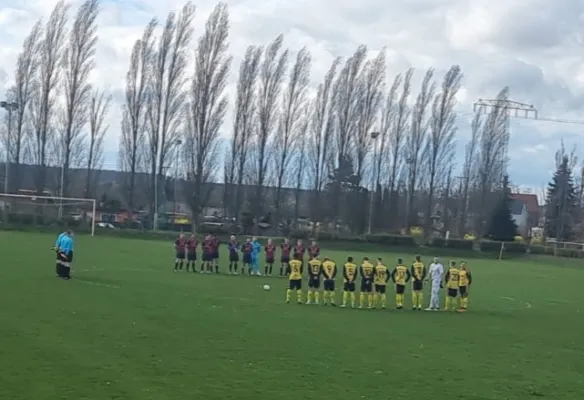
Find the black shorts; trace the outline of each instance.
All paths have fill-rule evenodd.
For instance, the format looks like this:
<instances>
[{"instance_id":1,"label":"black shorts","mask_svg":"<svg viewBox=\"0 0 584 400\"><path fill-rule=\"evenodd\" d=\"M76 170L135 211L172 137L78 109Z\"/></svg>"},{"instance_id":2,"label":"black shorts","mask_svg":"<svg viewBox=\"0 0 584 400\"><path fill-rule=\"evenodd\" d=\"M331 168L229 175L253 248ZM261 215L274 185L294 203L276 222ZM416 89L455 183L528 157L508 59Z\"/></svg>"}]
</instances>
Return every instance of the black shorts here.
<instances>
[{"instance_id":1,"label":"black shorts","mask_svg":"<svg viewBox=\"0 0 584 400\"><path fill-rule=\"evenodd\" d=\"M381 294L385 294L386 292L386 285L381 285L375 284L375 292Z\"/></svg>"},{"instance_id":2,"label":"black shorts","mask_svg":"<svg viewBox=\"0 0 584 400\"><path fill-rule=\"evenodd\" d=\"M291 279L293 280L289 280L289 289L294 290L301 290L302 286L302 280L300 279Z\"/></svg>"},{"instance_id":3,"label":"black shorts","mask_svg":"<svg viewBox=\"0 0 584 400\"><path fill-rule=\"evenodd\" d=\"M58 253L57 257L59 261L67 263L71 261L69 260L72 259L72 252L66 253L68 254L63 253L59 252L61 253Z\"/></svg>"},{"instance_id":4,"label":"black shorts","mask_svg":"<svg viewBox=\"0 0 584 400\"><path fill-rule=\"evenodd\" d=\"M459 289L459 293L461 297L467 297L468 293L467 288L467 286L460 286Z\"/></svg>"},{"instance_id":5,"label":"black shorts","mask_svg":"<svg viewBox=\"0 0 584 400\"><path fill-rule=\"evenodd\" d=\"M239 254L236 252L230 252L229 257L229 261L232 262L239 262Z\"/></svg>"},{"instance_id":6,"label":"black shorts","mask_svg":"<svg viewBox=\"0 0 584 400\"><path fill-rule=\"evenodd\" d=\"M273 256L271 257L266 257L266 263L269 264L274 264L275 260Z\"/></svg>"},{"instance_id":7,"label":"black shorts","mask_svg":"<svg viewBox=\"0 0 584 400\"><path fill-rule=\"evenodd\" d=\"M396 290L396 294L401 295L405 293L405 285L396 284L395 288Z\"/></svg>"},{"instance_id":8,"label":"black shorts","mask_svg":"<svg viewBox=\"0 0 584 400\"><path fill-rule=\"evenodd\" d=\"M356 288L355 282L345 282L344 285L344 291L349 292L355 292Z\"/></svg>"},{"instance_id":9,"label":"black shorts","mask_svg":"<svg viewBox=\"0 0 584 400\"><path fill-rule=\"evenodd\" d=\"M202 257L202 261L204 262L208 262L212 261L212 255L211 253L203 252Z\"/></svg>"},{"instance_id":10,"label":"black shorts","mask_svg":"<svg viewBox=\"0 0 584 400\"><path fill-rule=\"evenodd\" d=\"M185 259L185 252L179 251L176 254L176 259L183 260Z\"/></svg>"},{"instance_id":11,"label":"black shorts","mask_svg":"<svg viewBox=\"0 0 584 400\"><path fill-rule=\"evenodd\" d=\"M325 291L334 291L335 289L335 280L333 279L325 279L324 282L323 286Z\"/></svg>"},{"instance_id":12,"label":"black shorts","mask_svg":"<svg viewBox=\"0 0 584 400\"><path fill-rule=\"evenodd\" d=\"M308 285L309 288L315 289L319 289L320 287L321 282L319 278L309 278Z\"/></svg>"},{"instance_id":13,"label":"black shorts","mask_svg":"<svg viewBox=\"0 0 584 400\"><path fill-rule=\"evenodd\" d=\"M361 284L361 289L360 287L361 292L370 293L373 291L373 285L371 280L369 279L362 279Z\"/></svg>"},{"instance_id":14,"label":"black shorts","mask_svg":"<svg viewBox=\"0 0 584 400\"><path fill-rule=\"evenodd\" d=\"M412 286L413 291L422 291L423 289L423 281L421 280L414 280Z\"/></svg>"},{"instance_id":15,"label":"black shorts","mask_svg":"<svg viewBox=\"0 0 584 400\"><path fill-rule=\"evenodd\" d=\"M243 264L252 264L252 258L251 254L248 254L244 253L243 256Z\"/></svg>"},{"instance_id":16,"label":"black shorts","mask_svg":"<svg viewBox=\"0 0 584 400\"><path fill-rule=\"evenodd\" d=\"M212 253L212 259L214 260L219 259L219 253L220 252L216 251Z\"/></svg>"},{"instance_id":17,"label":"black shorts","mask_svg":"<svg viewBox=\"0 0 584 400\"><path fill-rule=\"evenodd\" d=\"M456 298L458 294L458 290L453 288L448 288L447 291L447 296L452 298Z\"/></svg>"},{"instance_id":18,"label":"black shorts","mask_svg":"<svg viewBox=\"0 0 584 400\"><path fill-rule=\"evenodd\" d=\"M67 256L68 260L68 262L71 262L69 263L73 262L73 251L70 251Z\"/></svg>"},{"instance_id":19,"label":"black shorts","mask_svg":"<svg viewBox=\"0 0 584 400\"><path fill-rule=\"evenodd\" d=\"M282 256L281 259L281 263L286 263L286 264L290 262L290 257L288 256Z\"/></svg>"}]
</instances>

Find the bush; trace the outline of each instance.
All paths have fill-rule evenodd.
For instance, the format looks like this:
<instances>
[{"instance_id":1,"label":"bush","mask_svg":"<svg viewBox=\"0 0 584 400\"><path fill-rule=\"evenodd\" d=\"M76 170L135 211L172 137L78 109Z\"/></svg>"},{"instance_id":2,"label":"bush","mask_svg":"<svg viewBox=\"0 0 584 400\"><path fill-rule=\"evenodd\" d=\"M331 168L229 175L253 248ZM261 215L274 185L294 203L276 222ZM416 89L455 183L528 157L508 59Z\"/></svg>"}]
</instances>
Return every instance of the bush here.
<instances>
[{"instance_id":1,"label":"bush","mask_svg":"<svg viewBox=\"0 0 584 400\"><path fill-rule=\"evenodd\" d=\"M503 242L504 244L504 248L503 253L527 253L527 245L523 243L513 242L506 242L494 241L482 240L480 244L481 251L486 252L494 253L495 252L499 253Z\"/></svg>"},{"instance_id":2,"label":"bush","mask_svg":"<svg viewBox=\"0 0 584 400\"><path fill-rule=\"evenodd\" d=\"M417 242L413 236L402 235L384 234L375 234L373 235L366 235L362 240L370 243L390 246L403 247L417 247Z\"/></svg>"},{"instance_id":3,"label":"bush","mask_svg":"<svg viewBox=\"0 0 584 400\"><path fill-rule=\"evenodd\" d=\"M473 250L473 241L465 239L454 239L434 238L429 245L430 247L443 248L448 248L464 250Z\"/></svg>"}]
</instances>

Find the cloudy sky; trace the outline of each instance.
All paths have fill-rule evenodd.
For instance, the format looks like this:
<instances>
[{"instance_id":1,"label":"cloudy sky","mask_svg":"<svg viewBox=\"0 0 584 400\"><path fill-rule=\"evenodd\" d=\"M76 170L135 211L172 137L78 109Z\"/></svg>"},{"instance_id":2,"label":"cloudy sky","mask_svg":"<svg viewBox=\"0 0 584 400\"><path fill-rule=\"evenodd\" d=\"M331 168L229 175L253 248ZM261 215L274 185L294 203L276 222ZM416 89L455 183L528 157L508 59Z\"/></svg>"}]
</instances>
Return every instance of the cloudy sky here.
<instances>
[{"instance_id":1,"label":"cloudy sky","mask_svg":"<svg viewBox=\"0 0 584 400\"><path fill-rule=\"evenodd\" d=\"M467 137L473 102L479 98L492 98L505 85L511 86L511 100L536 105L542 117L584 121L584 69L582 43L584 0L360 0L229 0L232 30L230 39L235 71L247 44L266 44L280 33L285 35L285 44L293 51L307 45L313 56L313 83L317 85L335 56L348 57L359 44L366 44L373 53L385 46L388 50L388 75L389 79L410 67L418 68L420 76L425 68L434 67L440 75L452 64L461 64L465 77L459 108L459 148L463 147ZM153 17L163 20L170 10L178 10L185 2L177 0L102 0L102 10L99 22L99 43L94 83L111 91L120 99L131 48L146 23ZM580 145L584 160L583 125L514 119L511 125L510 171L513 182L539 191L549 178L554 165L553 154L563 139L567 146ZM22 0L17 2L0 0L0 96L11 82L14 71L14 63L23 39L36 20L47 17L57 0ZM115 169L121 103L113 106L109 121L111 126L106 143L106 168ZM196 34L201 35L204 21L217 1L199 0L197 4Z\"/></svg>"}]
</instances>

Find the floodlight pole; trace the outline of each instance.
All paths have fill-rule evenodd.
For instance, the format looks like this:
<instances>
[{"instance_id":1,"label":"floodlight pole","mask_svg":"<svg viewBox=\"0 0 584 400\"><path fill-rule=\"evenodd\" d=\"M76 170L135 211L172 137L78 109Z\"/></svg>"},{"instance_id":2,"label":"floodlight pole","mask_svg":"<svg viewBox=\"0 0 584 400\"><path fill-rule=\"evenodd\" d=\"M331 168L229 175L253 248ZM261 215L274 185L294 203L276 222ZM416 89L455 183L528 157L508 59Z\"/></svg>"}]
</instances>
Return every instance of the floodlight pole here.
<instances>
[{"instance_id":1,"label":"floodlight pole","mask_svg":"<svg viewBox=\"0 0 584 400\"><path fill-rule=\"evenodd\" d=\"M375 131L370 134L372 139L374 143L373 149L373 166L374 166L372 174L372 188L371 192L369 208L368 229L368 234L371 235L372 231L372 224L373 218L374 204L376 189L376 177L378 172L377 169L377 164L376 160L378 155L378 139L381 132Z\"/></svg>"}]
</instances>

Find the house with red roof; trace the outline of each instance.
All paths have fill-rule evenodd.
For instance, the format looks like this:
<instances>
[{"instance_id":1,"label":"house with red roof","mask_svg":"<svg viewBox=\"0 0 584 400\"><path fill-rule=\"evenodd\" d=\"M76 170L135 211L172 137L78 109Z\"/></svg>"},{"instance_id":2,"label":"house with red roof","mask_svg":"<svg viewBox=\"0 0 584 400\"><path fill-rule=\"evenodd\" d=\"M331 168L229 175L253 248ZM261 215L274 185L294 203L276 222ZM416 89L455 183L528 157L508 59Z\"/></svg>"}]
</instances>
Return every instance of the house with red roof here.
<instances>
[{"instance_id":1,"label":"house with red roof","mask_svg":"<svg viewBox=\"0 0 584 400\"><path fill-rule=\"evenodd\" d=\"M511 195L512 199L517 202L519 201L525 204L525 207L527 211L527 221L526 228L527 236L531 236L531 229L539 225L540 214L541 210L538 201L537 195L533 194L526 194L516 193Z\"/></svg>"}]
</instances>

